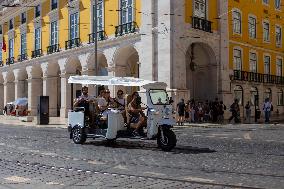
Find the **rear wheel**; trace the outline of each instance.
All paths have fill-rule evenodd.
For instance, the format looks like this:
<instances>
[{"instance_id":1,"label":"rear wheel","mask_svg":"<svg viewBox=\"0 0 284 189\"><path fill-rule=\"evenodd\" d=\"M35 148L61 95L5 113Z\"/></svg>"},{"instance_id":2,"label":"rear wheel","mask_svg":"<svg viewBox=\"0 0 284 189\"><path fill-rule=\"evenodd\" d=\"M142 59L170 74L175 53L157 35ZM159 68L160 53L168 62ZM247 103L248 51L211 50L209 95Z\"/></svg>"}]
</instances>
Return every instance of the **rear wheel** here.
<instances>
[{"instance_id":1,"label":"rear wheel","mask_svg":"<svg viewBox=\"0 0 284 189\"><path fill-rule=\"evenodd\" d=\"M80 126L75 126L72 130L72 138L74 143L77 144L81 144L85 143L85 142L87 138L86 133L85 135L84 129L79 127Z\"/></svg>"},{"instance_id":2,"label":"rear wheel","mask_svg":"<svg viewBox=\"0 0 284 189\"><path fill-rule=\"evenodd\" d=\"M169 151L173 149L176 145L176 141L177 142L175 133L172 130L168 129L164 129L161 131L160 129L157 137L157 143L159 148L160 148L164 151Z\"/></svg>"}]
</instances>

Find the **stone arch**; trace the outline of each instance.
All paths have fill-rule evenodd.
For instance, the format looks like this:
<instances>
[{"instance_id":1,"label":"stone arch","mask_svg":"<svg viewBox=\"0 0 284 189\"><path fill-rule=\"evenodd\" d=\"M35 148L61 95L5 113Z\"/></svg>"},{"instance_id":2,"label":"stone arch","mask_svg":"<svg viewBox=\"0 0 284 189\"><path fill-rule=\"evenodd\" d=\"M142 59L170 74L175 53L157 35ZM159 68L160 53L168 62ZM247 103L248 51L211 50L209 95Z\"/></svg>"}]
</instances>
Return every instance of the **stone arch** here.
<instances>
[{"instance_id":1,"label":"stone arch","mask_svg":"<svg viewBox=\"0 0 284 189\"><path fill-rule=\"evenodd\" d=\"M139 77L139 55L137 49L133 46L129 45L131 46L125 46L117 49L114 55L113 62L114 60L115 67L119 68L116 71L115 75L118 76L138 77Z\"/></svg>"},{"instance_id":2,"label":"stone arch","mask_svg":"<svg viewBox=\"0 0 284 189\"><path fill-rule=\"evenodd\" d=\"M257 101L256 97L256 95L258 99L259 97L259 95L258 88L256 87L251 87L250 90L250 94L251 104L255 106L255 105L258 106L259 104L259 99Z\"/></svg>"},{"instance_id":3,"label":"stone arch","mask_svg":"<svg viewBox=\"0 0 284 189\"><path fill-rule=\"evenodd\" d=\"M243 105L244 101L244 91L242 86L240 85L236 85L233 90L234 92L234 100L237 99L239 104L239 105Z\"/></svg>"},{"instance_id":4,"label":"stone arch","mask_svg":"<svg viewBox=\"0 0 284 189\"><path fill-rule=\"evenodd\" d=\"M65 69L66 73L71 74L78 74L80 72L81 74L82 68L82 67L80 63L80 61L77 57L73 56L69 58L66 61Z\"/></svg>"},{"instance_id":5,"label":"stone arch","mask_svg":"<svg viewBox=\"0 0 284 189\"><path fill-rule=\"evenodd\" d=\"M217 63L216 56L213 49L209 44L198 42L191 44L188 48L186 52L186 85L190 92L190 97L200 101L211 100L218 96L218 88Z\"/></svg>"},{"instance_id":6,"label":"stone arch","mask_svg":"<svg viewBox=\"0 0 284 189\"><path fill-rule=\"evenodd\" d=\"M93 70L94 73L91 75L95 75L104 76L108 75L108 71L107 70L108 64L106 56L100 51L98 51L97 58L98 63L98 67L96 66L95 63L95 53L92 53L88 56L87 63L88 70ZM95 70L98 68L98 70L98 71Z\"/></svg>"}]
</instances>

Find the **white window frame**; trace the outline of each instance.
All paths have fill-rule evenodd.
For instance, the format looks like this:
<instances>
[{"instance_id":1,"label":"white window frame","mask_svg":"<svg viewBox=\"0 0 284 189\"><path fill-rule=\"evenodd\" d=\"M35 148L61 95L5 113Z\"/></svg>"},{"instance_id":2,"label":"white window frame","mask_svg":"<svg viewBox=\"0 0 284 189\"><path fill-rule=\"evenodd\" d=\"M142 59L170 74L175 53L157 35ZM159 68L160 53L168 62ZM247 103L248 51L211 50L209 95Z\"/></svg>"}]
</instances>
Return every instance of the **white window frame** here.
<instances>
[{"instance_id":1,"label":"white window frame","mask_svg":"<svg viewBox=\"0 0 284 189\"><path fill-rule=\"evenodd\" d=\"M275 25L275 37L276 47L281 47L282 45L282 27L279 25ZM280 30L280 38L281 39L277 40L278 39L277 35L278 35L277 31L278 27Z\"/></svg>"},{"instance_id":2,"label":"white window frame","mask_svg":"<svg viewBox=\"0 0 284 189\"><path fill-rule=\"evenodd\" d=\"M208 0L196 0L192 1L193 3L193 15L199 18L207 19L208 13ZM206 5L204 6L205 10L203 14L205 15L197 14L196 15L197 10L196 12L196 2L200 2L198 3Z\"/></svg>"},{"instance_id":3,"label":"white window frame","mask_svg":"<svg viewBox=\"0 0 284 189\"><path fill-rule=\"evenodd\" d=\"M58 20L55 20L51 22L50 25L50 45L55 45L59 43L58 27ZM53 23L55 23L56 21L56 26L54 31Z\"/></svg>"},{"instance_id":4,"label":"white window frame","mask_svg":"<svg viewBox=\"0 0 284 189\"><path fill-rule=\"evenodd\" d=\"M20 36L20 55L25 54L23 53L27 53L27 34L25 33L21 33ZM23 35L25 35L25 39L23 43L23 37L22 39ZM25 47L23 51L23 45ZM23 52L24 51L26 52Z\"/></svg>"},{"instance_id":5,"label":"white window frame","mask_svg":"<svg viewBox=\"0 0 284 189\"><path fill-rule=\"evenodd\" d=\"M56 9L52 9L52 1L54 0L50 0L50 9L51 11L54 10L58 9L59 5L59 0L55 0L57 1L57 8Z\"/></svg>"},{"instance_id":6,"label":"white window frame","mask_svg":"<svg viewBox=\"0 0 284 189\"><path fill-rule=\"evenodd\" d=\"M128 17L128 7L131 7L128 5L128 6L127 5L125 9L127 9L126 14L126 19L125 23L123 22L122 17L122 11L123 13L122 5L122 1L127 1L127 2L130 0L119 0L120 14L119 18L119 22L121 25L124 24L132 22L136 21L135 20L135 9L136 3L135 5L135 0L131 0L132 2L132 20L130 21Z\"/></svg>"},{"instance_id":7,"label":"white window frame","mask_svg":"<svg viewBox=\"0 0 284 189\"><path fill-rule=\"evenodd\" d=\"M248 25L249 35L250 39L256 39L257 37L257 17L254 15L249 15L248 18ZM253 32L254 30L254 36L250 35L252 34L251 30L252 32L252 28L249 27L253 25L251 24L250 23L250 18L254 19L255 23L254 28Z\"/></svg>"},{"instance_id":8,"label":"white window frame","mask_svg":"<svg viewBox=\"0 0 284 189\"><path fill-rule=\"evenodd\" d=\"M264 42L268 42L269 44L270 40L270 25L269 21L265 20L264 22L263 20L263 40ZM267 32L268 36L266 36L266 32L264 31L267 31L265 28L266 24L268 24L268 28L268 32Z\"/></svg>"},{"instance_id":9,"label":"white window frame","mask_svg":"<svg viewBox=\"0 0 284 189\"><path fill-rule=\"evenodd\" d=\"M242 34L242 12L238 9L234 8L232 12L232 16L233 28L233 33L236 34L240 34L238 35ZM240 15L239 19L235 19L235 13L238 13L239 17ZM239 28L235 27L238 25L236 21L235 23L235 20L238 20L239 24ZM239 31L237 30L238 28L239 30Z\"/></svg>"},{"instance_id":10,"label":"white window frame","mask_svg":"<svg viewBox=\"0 0 284 189\"><path fill-rule=\"evenodd\" d=\"M42 13L42 8L41 4L39 4L35 6L34 9L34 18L35 18L41 17ZM39 10L40 14L38 17L36 17L36 7L39 6Z\"/></svg>"},{"instance_id":11,"label":"white window frame","mask_svg":"<svg viewBox=\"0 0 284 189\"><path fill-rule=\"evenodd\" d=\"M233 62L234 70L238 70L242 71L242 68L243 64L242 66L243 62L243 49L239 47L234 47L233 50ZM235 57L236 57L235 55L235 51L241 52L240 53L240 57L238 57L240 61L240 65L237 65L237 63Z\"/></svg>"},{"instance_id":12,"label":"white window frame","mask_svg":"<svg viewBox=\"0 0 284 189\"><path fill-rule=\"evenodd\" d=\"M276 59L276 74L277 76L281 76L282 78L283 74L283 58L279 56L277 56ZM281 61L281 66L279 71L279 68L278 59L279 60Z\"/></svg>"},{"instance_id":13,"label":"white window frame","mask_svg":"<svg viewBox=\"0 0 284 189\"><path fill-rule=\"evenodd\" d=\"M39 27L40 28L35 28L34 34L35 36L34 37L35 41L33 42L35 42L34 49L35 50L41 49L41 44L42 46L41 41L41 28ZM39 48L37 48L37 35L36 37L37 32L35 31L39 30L39 34L38 45Z\"/></svg>"},{"instance_id":14,"label":"white window frame","mask_svg":"<svg viewBox=\"0 0 284 189\"><path fill-rule=\"evenodd\" d=\"M20 23L22 24L26 24L27 22L27 12L22 12L20 18ZM22 15L24 14L26 19L25 23L22 23Z\"/></svg>"},{"instance_id":15,"label":"white window frame","mask_svg":"<svg viewBox=\"0 0 284 189\"><path fill-rule=\"evenodd\" d=\"M100 31L104 31L105 27L105 4L104 0L97 0L98 4L101 2L102 4L102 11L101 22L102 20L101 27L102 27L100 30L99 25L98 23L97 28L98 33ZM95 31L95 19L98 17L95 17L95 9L94 11L95 5L94 6L95 1L92 5L92 19L91 17L92 23L92 33L96 32ZM99 9L97 11L97 16L99 13ZM99 8L99 6L97 7Z\"/></svg>"},{"instance_id":16,"label":"white window frame","mask_svg":"<svg viewBox=\"0 0 284 189\"><path fill-rule=\"evenodd\" d=\"M264 70L264 74L266 74L270 75L271 73L271 55L269 54L264 54L263 57ZM269 68L268 66L269 69L267 73L266 65L267 65L265 61L266 59L264 58L269 57Z\"/></svg>"},{"instance_id":17,"label":"white window frame","mask_svg":"<svg viewBox=\"0 0 284 189\"><path fill-rule=\"evenodd\" d=\"M276 10L280 10L281 8L281 0L274 0L275 8ZM278 5L278 6L277 7L277 5Z\"/></svg>"},{"instance_id":18,"label":"white window frame","mask_svg":"<svg viewBox=\"0 0 284 189\"><path fill-rule=\"evenodd\" d=\"M79 38L80 34L80 30L79 26L80 22L79 12L75 12L71 14L69 14L69 39L70 40L72 40L76 38ZM71 17L74 15L77 15L77 22L76 24L74 19L74 23L71 23L72 21ZM75 32L74 37L72 34L73 31ZM73 26L75 29L73 30ZM76 32L77 29L77 34Z\"/></svg>"},{"instance_id":19,"label":"white window frame","mask_svg":"<svg viewBox=\"0 0 284 189\"><path fill-rule=\"evenodd\" d=\"M249 68L250 72L252 72L257 73L258 71L258 63L257 65L258 61L258 53L255 51L251 51L253 50L249 51ZM254 66L251 65L253 64L250 64L254 61L255 62L255 66L255 70L252 69L252 67L254 67ZM250 55L254 54L255 55L255 59L252 59L252 56Z\"/></svg>"},{"instance_id":20,"label":"white window frame","mask_svg":"<svg viewBox=\"0 0 284 189\"><path fill-rule=\"evenodd\" d=\"M15 22L14 18L10 18L12 19L9 19L9 23L8 30L12 30L15 29ZM10 21L12 21L13 28L10 29Z\"/></svg>"},{"instance_id":21,"label":"white window frame","mask_svg":"<svg viewBox=\"0 0 284 189\"><path fill-rule=\"evenodd\" d=\"M282 89L280 89L279 91L278 89L277 96L277 105L279 106L283 106L284 104L284 94Z\"/></svg>"},{"instance_id":22,"label":"white window frame","mask_svg":"<svg viewBox=\"0 0 284 189\"><path fill-rule=\"evenodd\" d=\"M14 38L12 38L8 40L9 47L8 52L8 58L10 58L14 57L14 44L15 46L14 42L15 44Z\"/></svg>"}]
</instances>

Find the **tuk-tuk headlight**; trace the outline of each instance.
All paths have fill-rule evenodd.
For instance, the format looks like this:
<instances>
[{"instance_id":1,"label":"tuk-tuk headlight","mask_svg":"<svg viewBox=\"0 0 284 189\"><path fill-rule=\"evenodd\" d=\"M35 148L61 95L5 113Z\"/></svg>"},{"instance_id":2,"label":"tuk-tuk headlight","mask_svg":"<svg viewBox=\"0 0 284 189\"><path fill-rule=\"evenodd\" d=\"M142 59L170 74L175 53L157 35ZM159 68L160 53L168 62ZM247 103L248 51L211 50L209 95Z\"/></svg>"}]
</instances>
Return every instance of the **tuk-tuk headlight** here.
<instances>
[{"instance_id":1,"label":"tuk-tuk headlight","mask_svg":"<svg viewBox=\"0 0 284 189\"><path fill-rule=\"evenodd\" d=\"M155 110L157 109L152 108L148 110L150 111L150 112L155 115L159 115L160 114L159 111Z\"/></svg>"},{"instance_id":2,"label":"tuk-tuk headlight","mask_svg":"<svg viewBox=\"0 0 284 189\"><path fill-rule=\"evenodd\" d=\"M168 108L166 107L164 111L165 113L165 115L169 116L171 112L170 108Z\"/></svg>"}]
</instances>

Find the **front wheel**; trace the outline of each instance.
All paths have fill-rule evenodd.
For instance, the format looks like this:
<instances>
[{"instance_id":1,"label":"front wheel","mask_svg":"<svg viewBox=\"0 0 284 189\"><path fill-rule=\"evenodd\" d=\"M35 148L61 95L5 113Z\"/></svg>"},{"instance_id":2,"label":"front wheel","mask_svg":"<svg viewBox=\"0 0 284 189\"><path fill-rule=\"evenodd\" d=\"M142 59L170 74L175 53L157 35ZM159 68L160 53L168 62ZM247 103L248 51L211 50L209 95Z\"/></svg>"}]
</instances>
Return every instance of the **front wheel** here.
<instances>
[{"instance_id":1,"label":"front wheel","mask_svg":"<svg viewBox=\"0 0 284 189\"><path fill-rule=\"evenodd\" d=\"M176 146L176 142L177 142L175 133L172 130L168 129L162 129L164 130L159 129L158 135L157 137L157 141L158 147L162 149L164 151L170 151Z\"/></svg>"},{"instance_id":2,"label":"front wheel","mask_svg":"<svg viewBox=\"0 0 284 189\"><path fill-rule=\"evenodd\" d=\"M81 144L85 143L85 142L87 138L85 133L82 127L81 129L79 126L75 126L72 130L72 138L74 143L77 144Z\"/></svg>"}]
</instances>

